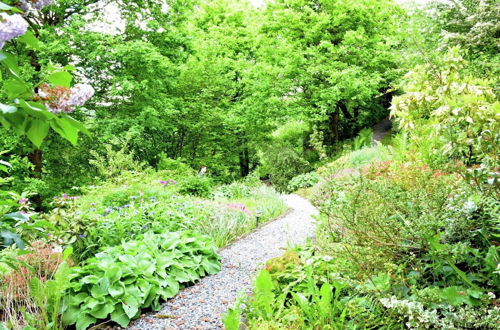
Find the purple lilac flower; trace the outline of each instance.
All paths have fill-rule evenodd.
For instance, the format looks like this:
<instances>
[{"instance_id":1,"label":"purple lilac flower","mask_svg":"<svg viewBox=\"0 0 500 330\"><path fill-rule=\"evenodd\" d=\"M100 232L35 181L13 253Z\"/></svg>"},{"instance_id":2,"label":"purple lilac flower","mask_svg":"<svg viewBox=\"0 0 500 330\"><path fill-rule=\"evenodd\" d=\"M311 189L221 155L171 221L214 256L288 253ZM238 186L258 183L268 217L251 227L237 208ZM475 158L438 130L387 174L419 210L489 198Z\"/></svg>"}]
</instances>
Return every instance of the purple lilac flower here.
<instances>
[{"instance_id":1,"label":"purple lilac flower","mask_svg":"<svg viewBox=\"0 0 500 330\"><path fill-rule=\"evenodd\" d=\"M4 13L0 13L0 49L3 48L5 42L22 35L25 33L28 27L28 23L24 20L22 16L18 14L10 15Z\"/></svg>"},{"instance_id":2,"label":"purple lilac flower","mask_svg":"<svg viewBox=\"0 0 500 330\"><path fill-rule=\"evenodd\" d=\"M94 90L90 85L84 84L77 84L71 88L67 88L62 86L51 87L46 84L39 86L38 94L38 98L43 101L48 111L55 113L70 113L74 111L76 106L81 106L94 95Z\"/></svg>"},{"instance_id":3,"label":"purple lilac flower","mask_svg":"<svg viewBox=\"0 0 500 330\"><path fill-rule=\"evenodd\" d=\"M87 236L84 234L80 234L79 236L80 238L84 238Z\"/></svg>"},{"instance_id":4,"label":"purple lilac flower","mask_svg":"<svg viewBox=\"0 0 500 330\"><path fill-rule=\"evenodd\" d=\"M20 0L15 4L17 8L18 8L24 12L26 13L29 9L30 7L27 1L25 0Z\"/></svg>"},{"instance_id":5,"label":"purple lilac flower","mask_svg":"<svg viewBox=\"0 0 500 330\"><path fill-rule=\"evenodd\" d=\"M31 0L31 2L34 8L38 10L40 10L47 6L48 6L52 4L54 0Z\"/></svg>"},{"instance_id":6,"label":"purple lilac flower","mask_svg":"<svg viewBox=\"0 0 500 330\"><path fill-rule=\"evenodd\" d=\"M71 88L71 95L68 101L68 103L72 106L81 106L94 95L95 91L92 86L91 86L87 84L77 84Z\"/></svg>"},{"instance_id":7,"label":"purple lilac flower","mask_svg":"<svg viewBox=\"0 0 500 330\"><path fill-rule=\"evenodd\" d=\"M27 198L23 198L19 200L18 203L22 205L28 203L29 201L29 199Z\"/></svg>"}]
</instances>

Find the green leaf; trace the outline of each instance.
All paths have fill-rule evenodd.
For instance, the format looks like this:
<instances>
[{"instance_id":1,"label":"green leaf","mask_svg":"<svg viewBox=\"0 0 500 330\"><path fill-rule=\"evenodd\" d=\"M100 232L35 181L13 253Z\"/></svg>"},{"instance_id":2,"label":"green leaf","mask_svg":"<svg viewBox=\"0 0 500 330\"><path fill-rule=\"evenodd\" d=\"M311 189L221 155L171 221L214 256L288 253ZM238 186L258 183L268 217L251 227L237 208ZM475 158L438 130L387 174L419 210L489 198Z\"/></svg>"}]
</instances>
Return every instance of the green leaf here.
<instances>
[{"instance_id":1,"label":"green leaf","mask_svg":"<svg viewBox=\"0 0 500 330\"><path fill-rule=\"evenodd\" d=\"M121 304L119 304L115 306L115 310L112 312L111 316L111 320L117 323L122 327L127 327L130 321L130 319L127 315L123 309Z\"/></svg>"},{"instance_id":2,"label":"green leaf","mask_svg":"<svg viewBox=\"0 0 500 330\"><path fill-rule=\"evenodd\" d=\"M4 103L0 103L0 112L7 113L13 113L17 111L17 108L15 106L3 104Z\"/></svg>"},{"instance_id":3,"label":"green leaf","mask_svg":"<svg viewBox=\"0 0 500 330\"><path fill-rule=\"evenodd\" d=\"M125 291L125 288L123 283L115 283L111 285L108 290L109 294L113 297L119 297L123 295Z\"/></svg>"},{"instance_id":4,"label":"green leaf","mask_svg":"<svg viewBox=\"0 0 500 330\"><path fill-rule=\"evenodd\" d=\"M90 313L92 316L98 319L104 319L108 317L108 314L112 313L115 309L114 305L109 302L103 305L98 305L93 308Z\"/></svg>"},{"instance_id":5,"label":"green leaf","mask_svg":"<svg viewBox=\"0 0 500 330\"><path fill-rule=\"evenodd\" d=\"M90 136L90 131L80 122L68 115L64 115L61 117L68 122L68 124L72 125L75 128L82 132L88 136Z\"/></svg>"},{"instance_id":6,"label":"green leaf","mask_svg":"<svg viewBox=\"0 0 500 330\"><path fill-rule=\"evenodd\" d=\"M19 41L24 43L31 48L36 50L40 48L40 42L34 35L30 30L27 30L25 34L18 38Z\"/></svg>"},{"instance_id":7,"label":"green leaf","mask_svg":"<svg viewBox=\"0 0 500 330\"><path fill-rule=\"evenodd\" d=\"M96 322L96 318L95 318L90 315L85 313L81 313L78 317L76 324L76 329L79 330L84 330L88 328L88 327Z\"/></svg>"},{"instance_id":8,"label":"green leaf","mask_svg":"<svg viewBox=\"0 0 500 330\"><path fill-rule=\"evenodd\" d=\"M78 130L76 129L71 125L70 125L65 121L60 118L56 118L55 120L50 121L50 126L60 135L71 143L76 146L78 138Z\"/></svg>"},{"instance_id":9,"label":"green leaf","mask_svg":"<svg viewBox=\"0 0 500 330\"><path fill-rule=\"evenodd\" d=\"M31 94L31 90L30 86L23 82L19 80L13 79L9 79L4 82L4 89L10 99L13 99L19 97L25 96L29 97Z\"/></svg>"},{"instance_id":10,"label":"green leaf","mask_svg":"<svg viewBox=\"0 0 500 330\"><path fill-rule=\"evenodd\" d=\"M47 80L53 84L57 86L63 86L69 88L71 85L72 78L73 78L71 74L65 71L60 71L50 74L47 78Z\"/></svg>"},{"instance_id":11,"label":"green leaf","mask_svg":"<svg viewBox=\"0 0 500 330\"><path fill-rule=\"evenodd\" d=\"M13 9L14 7L8 5L2 2L0 2L0 10L5 10L7 11Z\"/></svg>"},{"instance_id":12,"label":"green leaf","mask_svg":"<svg viewBox=\"0 0 500 330\"><path fill-rule=\"evenodd\" d=\"M79 306L71 306L63 313L62 320L63 324L68 325L75 324L78 319L79 315L80 315L81 309Z\"/></svg>"},{"instance_id":13,"label":"green leaf","mask_svg":"<svg viewBox=\"0 0 500 330\"><path fill-rule=\"evenodd\" d=\"M42 119L52 119L56 117L56 115L48 111L47 110L44 105L38 102L28 101L28 102L24 100L20 99L19 98L18 102L21 107L26 110L27 113L37 118Z\"/></svg>"},{"instance_id":14,"label":"green leaf","mask_svg":"<svg viewBox=\"0 0 500 330\"><path fill-rule=\"evenodd\" d=\"M9 73L18 79L21 79L19 75L19 68L17 62L17 57L11 54L4 52L0 52L0 59L1 63L5 66Z\"/></svg>"},{"instance_id":15,"label":"green leaf","mask_svg":"<svg viewBox=\"0 0 500 330\"><path fill-rule=\"evenodd\" d=\"M31 122L31 126L27 132L27 136L34 145L39 149L43 141L47 135L49 130L49 123L46 121L37 119L33 119Z\"/></svg>"}]
</instances>

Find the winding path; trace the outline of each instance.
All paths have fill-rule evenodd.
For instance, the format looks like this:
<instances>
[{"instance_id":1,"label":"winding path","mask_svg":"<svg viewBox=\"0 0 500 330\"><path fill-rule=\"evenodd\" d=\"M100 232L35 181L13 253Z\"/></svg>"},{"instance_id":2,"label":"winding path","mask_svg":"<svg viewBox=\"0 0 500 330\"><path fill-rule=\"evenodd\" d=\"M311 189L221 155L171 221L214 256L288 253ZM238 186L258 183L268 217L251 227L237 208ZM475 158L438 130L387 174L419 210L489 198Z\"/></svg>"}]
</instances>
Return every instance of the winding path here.
<instances>
[{"instance_id":1,"label":"winding path","mask_svg":"<svg viewBox=\"0 0 500 330\"><path fill-rule=\"evenodd\" d=\"M222 258L222 270L217 274L203 278L193 286L184 289L176 296L164 304L159 312L147 314L130 324L129 329L190 329L194 330L223 328L221 317L234 303L240 293L244 290L249 290L256 272L267 260L282 255L286 247L304 243L308 237L312 236L315 228L313 216L317 215L317 211L308 201L297 195L292 194L283 197L286 203L292 210L286 215L261 227L242 239L219 251Z\"/></svg>"}]
</instances>

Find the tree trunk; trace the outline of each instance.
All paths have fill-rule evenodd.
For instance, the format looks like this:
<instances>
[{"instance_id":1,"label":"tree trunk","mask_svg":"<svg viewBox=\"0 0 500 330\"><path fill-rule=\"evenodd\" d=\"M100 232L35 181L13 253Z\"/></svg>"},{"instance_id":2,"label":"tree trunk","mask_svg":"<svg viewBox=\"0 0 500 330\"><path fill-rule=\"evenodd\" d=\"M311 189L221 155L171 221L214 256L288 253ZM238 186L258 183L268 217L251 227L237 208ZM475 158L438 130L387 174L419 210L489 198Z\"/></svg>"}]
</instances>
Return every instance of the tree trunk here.
<instances>
[{"instance_id":1,"label":"tree trunk","mask_svg":"<svg viewBox=\"0 0 500 330\"><path fill-rule=\"evenodd\" d=\"M39 149L35 149L34 152L28 155L28 158L30 161L34 166L33 177L37 178L41 178L42 176L42 151Z\"/></svg>"},{"instance_id":2,"label":"tree trunk","mask_svg":"<svg viewBox=\"0 0 500 330\"><path fill-rule=\"evenodd\" d=\"M249 151L248 147L244 147L244 149L239 153L240 173L241 177L245 177L249 174L250 170Z\"/></svg>"},{"instance_id":3,"label":"tree trunk","mask_svg":"<svg viewBox=\"0 0 500 330\"><path fill-rule=\"evenodd\" d=\"M334 142L340 141L339 140L339 114L338 109L334 109L336 110L330 114L329 123L330 129Z\"/></svg>"}]
</instances>

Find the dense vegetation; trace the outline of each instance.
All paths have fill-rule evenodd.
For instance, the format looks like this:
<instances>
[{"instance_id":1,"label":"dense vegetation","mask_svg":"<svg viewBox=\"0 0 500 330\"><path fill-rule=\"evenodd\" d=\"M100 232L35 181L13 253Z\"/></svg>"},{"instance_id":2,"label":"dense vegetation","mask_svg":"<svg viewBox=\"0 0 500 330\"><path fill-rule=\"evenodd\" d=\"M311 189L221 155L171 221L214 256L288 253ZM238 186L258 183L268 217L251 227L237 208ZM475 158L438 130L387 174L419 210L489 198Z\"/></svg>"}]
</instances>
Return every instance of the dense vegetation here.
<instances>
[{"instance_id":1,"label":"dense vegetation","mask_svg":"<svg viewBox=\"0 0 500 330\"><path fill-rule=\"evenodd\" d=\"M498 98L500 6L496 0L429 1L426 5L398 4L392 0L273 0L257 6L242 0L142 0L138 1L62 0L3 0L0 4L0 275L0 329L61 329L74 326L79 329L110 320L124 327L144 310L159 310L160 304L204 275L218 273L221 264L216 250L287 211L279 193L295 192L310 199L320 211L316 239L269 261L256 278L252 296L244 295L224 317L227 329L238 329L242 321L249 329L426 328L497 328L499 323L500 245L499 167L500 109ZM394 128L380 143L373 144L371 127L390 115Z\"/></svg>"}]
</instances>

